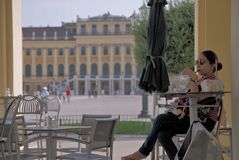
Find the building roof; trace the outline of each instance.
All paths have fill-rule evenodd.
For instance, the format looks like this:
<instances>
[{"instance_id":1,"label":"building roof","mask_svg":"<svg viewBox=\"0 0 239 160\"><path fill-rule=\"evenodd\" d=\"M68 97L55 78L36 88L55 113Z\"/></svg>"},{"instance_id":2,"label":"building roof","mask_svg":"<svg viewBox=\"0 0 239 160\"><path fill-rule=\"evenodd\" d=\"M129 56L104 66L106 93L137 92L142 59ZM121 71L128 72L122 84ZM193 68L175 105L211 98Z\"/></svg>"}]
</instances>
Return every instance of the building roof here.
<instances>
[{"instance_id":1,"label":"building roof","mask_svg":"<svg viewBox=\"0 0 239 160\"><path fill-rule=\"evenodd\" d=\"M26 40L30 39L33 40L44 40L55 39L59 40L66 39L73 39L73 35L72 31L68 30L63 26L57 27L52 27L48 26L46 27L24 27L22 28L23 34L23 39Z\"/></svg>"}]
</instances>

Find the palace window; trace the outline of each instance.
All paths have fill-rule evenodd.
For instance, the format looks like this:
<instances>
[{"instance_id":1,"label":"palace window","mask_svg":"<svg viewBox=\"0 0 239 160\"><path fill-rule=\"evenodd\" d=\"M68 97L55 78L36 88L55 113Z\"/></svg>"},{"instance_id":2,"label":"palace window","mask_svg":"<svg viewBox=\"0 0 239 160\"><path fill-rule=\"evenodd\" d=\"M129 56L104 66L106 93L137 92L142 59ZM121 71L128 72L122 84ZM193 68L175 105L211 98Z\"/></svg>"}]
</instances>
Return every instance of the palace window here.
<instances>
[{"instance_id":1,"label":"palace window","mask_svg":"<svg viewBox=\"0 0 239 160\"><path fill-rule=\"evenodd\" d=\"M53 65L52 64L48 64L47 69L47 75L48 77L52 77L53 75Z\"/></svg>"},{"instance_id":2,"label":"palace window","mask_svg":"<svg viewBox=\"0 0 239 160\"><path fill-rule=\"evenodd\" d=\"M81 64L80 67L80 76L84 76L87 75L86 64Z\"/></svg>"},{"instance_id":3,"label":"palace window","mask_svg":"<svg viewBox=\"0 0 239 160\"><path fill-rule=\"evenodd\" d=\"M75 48L70 48L70 54L71 56L75 55Z\"/></svg>"},{"instance_id":4,"label":"palace window","mask_svg":"<svg viewBox=\"0 0 239 160\"><path fill-rule=\"evenodd\" d=\"M110 31L108 31L108 26L109 25L105 24L103 26L103 33L106 34Z\"/></svg>"},{"instance_id":5,"label":"palace window","mask_svg":"<svg viewBox=\"0 0 239 160\"><path fill-rule=\"evenodd\" d=\"M131 25L130 24L126 24L126 33L131 33Z\"/></svg>"},{"instance_id":6,"label":"palace window","mask_svg":"<svg viewBox=\"0 0 239 160\"><path fill-rule=\"evenodd\" d=\"M81 55L86 55L86 51L85 47L81 47Z\"/></svg>"},{"instance_id":7,"label":"palace window","mask_svg":"<svg viewBox=\"0 0 239 160\"><path fill-rule=\"evenodd\" d=\"M132 74L132 68L130 63L126 63L128 64L125 64L125 75L127 76L131 76Z\"/></svg>"},{"instance_id":8,"label":"palace window","mask_svg":"<svg viewBox=\"0 0 239 160\"><path fill-rule=\"evenodd\" d=\"M128 45L126 48L126 55L130 55L131 53L131 49Z\"/></svg>"},{"instance_id":9,"label":"palace window","mask_svg":"<svg viewBox=\"0 0 239 160\"><path fill-rule=\"evenodd\" d=\"M108 55L108 48L109 47L105 46L103 48L103 53L104 55Z\"/></svg>"},{"instance_id":10,"label":"palace window","mask_svg":"<svg viewBox=\"0 0 239 160\"><path fill-rule=\"evenodd\" d=\"M58 76L64 76L64 65L63 64L59 64L58 67Z\"/></svg>"},{"instance_id":11,"label":"palace window","mask_svg":"<svg viewBox=\"0 0 239 160\"><path fill-rule=\"evenodd\" d=\"M76 74L75 67L75 65L74 64L70 64L69 67L69 76L72 77Z\"/></svg>"},{"instance_id":12,"label":"palace window","mask_svg":"<svg viewBox=\"0 0 239 160\"><path fill-rule=\"evenodd\" d=\"M114 66L114 75L119 76L121 72L120 64L118 63L117 62Z\"/></svg>"},{"instance_id":13,"label":"palace window","mask_svg":"<svg viewBox=\"0 0 239 160\"><path fill-rule=\"evenodd\" d=\"M120 50L119 46L115 46L115 55L119 55L120 54Z\"/></svg>"},{"instance_id":14,"label":"palace window","mask_svg":"<svg viewBox=\"0 0 239 160\"><path fill-rule=\"evenodd\" d=\"M53 53L52 48L48 48L48 56L52 56Z\"/></svg>"},{"instance_id":15,"label":"palace window","mask_svg":"<svg viewBox=\"0 0 239 160\"><path fill-rule=\"evenodd\" d=\"M61 48L59 50L59 55L62 56L64 55L64 50L65 49Z\"/></svg>"},{"instance_id":16,"label":"palace window","mask_svg":"<svg viewBox=\"0 0 239 160\"><path fill-rule=\"evenodd\" d=\"M120 25L119 24L115 24L115 34L119 34L120 32Z\"/></svg>"},{"instance_id":17,"label":"palace window","mask_svg":"<svg viewBox=\"0 0 239 160\"><path fill-rule=\"evenodd\" d=\"M81 25L80 33L82 34L86 34L86 25Z\"/></svg>"},{"instance_id":18,"label":"palace window","mask_svg":"<svg viewBox=\"0 0 239 160\"><path fill-rule=\"evenodd\" d=\"M42 49L41 48L37 48L37 56L41 56L42 53Z\"/></svg>"},{"instance_id":19,"label":"palace window","mask_svg":"<svg viewBox=\"0 0 239 160\"><path fill-rule=\"evenodd\" d=\"M103 65L103 76L109 76L109 64L105 63Z\"/></svg>"},{"instance_id":20,"label":"palace window","mask_svg":"<svg viewBox=\"0 0 239 160\"><path fill-rule=\"evenodd\" d=\"M97 64L93 63L91 66L91 75L96 76L98 74L97 69Z\"/></svg>"},{"instance_id":21,"label":"palace window","mask_svg":"<svg viewBox=\"0 0 239 160\"><path fill-rule=\"evenodd\" d=\"M92 34L97 34L97 26L98 25L94 24L92 26Z\"/></svg>"},{"instance_id":22,"label":"palace window","mask_svg":"<svg viewBox=\"0 0 239 160\"><path fill-rule=\"evenodd\" d=\"M42 65L41 64L37 64L36 69L36 75L37 77L41 77L42 75Z\"/></svg>"},{"instance_id":23,"label":"palace window","mask_svg":"<svg viewBox=\"0 0 239 160\"><path fill-rule=\"evenodd\" d=\"M96 55L97 54L96 47L92 47L92 55Z\"/></svg>"},{"instance_id":24,"label":"palace window","mask_svg":"<svg viewBox=\"0 0 239 160\"><path fill-rule=\"evenodd\" d=\"M31 65L30 64L26 64L25 67L25 77L30 77L31 75Z\"/></svg>"}]
</instances>

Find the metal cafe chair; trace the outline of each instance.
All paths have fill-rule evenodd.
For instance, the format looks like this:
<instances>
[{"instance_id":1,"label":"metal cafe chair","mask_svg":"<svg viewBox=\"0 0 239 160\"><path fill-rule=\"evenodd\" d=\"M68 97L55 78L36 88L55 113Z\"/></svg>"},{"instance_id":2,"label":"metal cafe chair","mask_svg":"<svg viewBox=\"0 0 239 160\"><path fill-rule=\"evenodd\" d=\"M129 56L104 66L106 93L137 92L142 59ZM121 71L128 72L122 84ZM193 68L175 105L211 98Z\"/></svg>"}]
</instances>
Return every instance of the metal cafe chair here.
<instances>
[{"instance_id":1,"label":"metal cafe chair","mask_svg":"<svg viewBox=\"0 0 239 160\"><path fill-rule=\"evenodd\" d=\"M112 115L107 115L89 114L84 114L83 113L82 118L80 125L81 127L79 131L71 131L64 134L68 136L64 136L58 135L57 138L59 140L67 140L71 141L76 142L78 143L78 148L63 148L59 149L59 151L68 153L77 152L78 152L83 149L80 142L79 144L79 139L88 140L89 140L90 136L91 128L93 126L95 119L106 118L112 118ZM69 136L72 135L73 133L73 136Z\"/></svg>"},{"instance_id":2,"label":"metal cafe chair","mask_svg":"<svg viewBox=\"0 0 239 160\"><path fill-rule=\"evenodd\" d=\"M113 149L114 133L116 124L118 120L118 118L98 118L100 119L95 119L92 127L90 131L90 134L89 139L79 139L79 143L85 144L86 146L86 154L90 155L93 151L98 151L99 149L101 152L103 148L106 153L106 157L108 157L112 160L113 156ZM74 154L68 154L64 156L64 155L61 157L71 157L71 155L75 155L77 153L72 153ZM79 156L82 155L82 151L80 155L79 153ZM107 153L110 152L109 154Z\"/></svg>"},{"instance_id":3,"label":"metal cafe chair","mask_svg":"<svg viewBox=\"0 0 239 160\"><path fill-rule=\"evenodd\" d=\"M5 160L7 156L8 158L9 159L13 159L12 149L13 151L12 145L14 133L15 121L17 110L19 106L21 100L21 96L17 96L9 105L4 115L4 116L1 127L0 134L0 144L2 156L2 159ZM20 151L19 152L18 147L15 147L18 156ZM19 155L17 159L20 159ZM6 152L7 150L8 154ZM16 143L15 145L17 145ZM5 147L6 145L6 149Z\"/></svg>"},{"instance_id":4,"label":"metal cafe chair","mask_svg":"<svg viewBox=\"0 0 239 160\"><path fill-rule=\"evenodd\" d=\"M42 97L43 109L45 111L47 116L49 116L53 118L57 121L58 121L59 117L59 115L61 107L61 102L59 98L57 97L59 96L53 95L49 95L47 96L43 98Z\"/></svg>"},{"instance_id":5,"label":"metal cafe chair","mask_svg":"<svg viewBox=\"0 0 239 160\"><path fill-rule=\"evenodd\" d=\"M30 152L34 153L39 154L39 150L40 151L42 155L42 151L43 153L42 146L42 139L47 137L41 136L41 133L32 132L28 132L21 129L24 128L28 126L41 126L42 124L43 105L41 100L38 97L30 95L26 95L22 96L21 100L17 113L17 119L16 117L17 122L18 132L17 130L19 137L19 142L18 142L20 146L23 146L23 153L30 153ZM29 144L33 142L37 142L37 148L29 148Z\"/></svg>"}]
</instances>

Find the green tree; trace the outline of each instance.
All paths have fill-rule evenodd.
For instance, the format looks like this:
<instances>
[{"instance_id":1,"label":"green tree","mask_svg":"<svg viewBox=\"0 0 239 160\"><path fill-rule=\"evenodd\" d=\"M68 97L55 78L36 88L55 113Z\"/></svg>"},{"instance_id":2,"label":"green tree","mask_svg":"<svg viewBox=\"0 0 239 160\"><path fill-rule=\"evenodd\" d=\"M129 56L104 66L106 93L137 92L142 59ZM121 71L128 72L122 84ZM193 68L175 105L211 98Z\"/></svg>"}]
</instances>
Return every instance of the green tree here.
<instances>
[{"instance_id":1,"label":"green tree","mask_svg":"<svg viewBox=\"0 0 239 160\"><path fill-rule=\"evenodd\" d=\"M168 9L166 10L167 30L167 47L165 57L166 64L168 68L168 71L172 73L179 73L183 68L188 67L192 68L194 64L194 57L193 59L194 53L194 2L191 0L179 1L175 0L170 2L168 5Z\"/></svg>"},{"instance_id":2,"label":"green tree","mask_svg":"<svg viewBox=\"0 0 239 160\"><path fill-rule=\"evenodd\" d=\"M192 68L194 63L193 59L194 51L194 2L191 0L177 1L179 0L173 0L168 2L170 3L166 6L165 15L167 23L167 47L165 57L165 61L169 72L174 73L179 73L183 68L188 67ZM133 26L133 31L135 38L135 58L138 65L139 72L141 72L144 66L145 60L147 54L146 41L148 21L148 10L145 6L141 11L139 17L135 20L135 24Z\"/></svg>"},{"instance_id":3,"label":"green tree","mask_svg":"<svg viewBox=\"0 0 239 160\"><path fill-rule=\"evenodd\" d=\"M147 8L146 6L142 6L140 12L139 16L136 18L133 27L133 32L135 40L136 46L135 44L135 49L134 53L135 59L137 64L138 72L141 72L144 66L145 61L147 53L147 48L146 44L147 44L146 40L147 36L148 18L149 13Z\"/></svg>"}]
</instances>

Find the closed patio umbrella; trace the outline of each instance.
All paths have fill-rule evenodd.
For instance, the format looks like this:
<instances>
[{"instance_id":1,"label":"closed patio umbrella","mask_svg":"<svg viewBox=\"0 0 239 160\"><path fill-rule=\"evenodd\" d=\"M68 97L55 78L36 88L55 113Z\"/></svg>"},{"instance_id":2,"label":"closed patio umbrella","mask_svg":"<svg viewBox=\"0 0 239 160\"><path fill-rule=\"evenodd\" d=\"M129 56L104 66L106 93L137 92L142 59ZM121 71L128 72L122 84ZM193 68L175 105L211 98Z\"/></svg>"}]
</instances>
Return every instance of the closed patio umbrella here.
<instances>
[{"instance_id":1,"label":"closed patio umbrella","mask_svg":"<svg viewBox=\"0 0 239 160\"><path fill-rule=\"evenodd\" d=\"M165 52L166 44L166 24L164 14L164 7L167 3L167 1L165 0L149 0L148 5L149 7L150 5L150 11L148 24L147 45L147 50L148 54L146 59L145 66L142 73L140 78L139 87L143 89L144 91L149 92L151 93L155 91L160 92L168 92L169 80L167 69L164 61L163 58Z\"/></svg>"}]
</instances>

